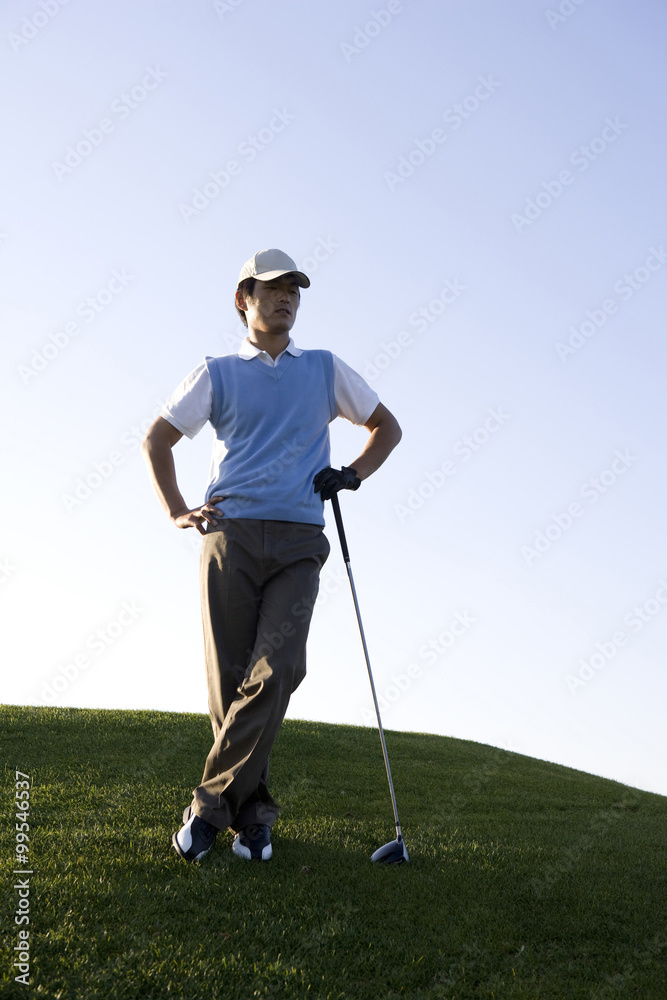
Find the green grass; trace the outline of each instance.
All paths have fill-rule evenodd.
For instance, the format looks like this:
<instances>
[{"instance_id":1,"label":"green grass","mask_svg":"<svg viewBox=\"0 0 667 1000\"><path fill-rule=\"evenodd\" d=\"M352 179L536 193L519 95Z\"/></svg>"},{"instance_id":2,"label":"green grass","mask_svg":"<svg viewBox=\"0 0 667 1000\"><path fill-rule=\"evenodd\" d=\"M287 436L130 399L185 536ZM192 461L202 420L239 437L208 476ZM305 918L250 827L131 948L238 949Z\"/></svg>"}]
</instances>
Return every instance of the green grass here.
<instances>
[{"instance_id":1,"label":"green grass","mask_svg":"<svg viewBox=\"0 0 667 1000\"><path fill-rule=\"evenodd\" d=\"M388 731L387 742L410 865L382 867L370 864L372 850L394 837L390 798L376 729L285 721L272 755L271 787L283 810L273 830L274 858L269 864L247 864L231 855L231 834L220 835L213 850L200 864L186 864L169 843L199 777L212 739L208 717L188 714L3 707L0 716L5 771L2 792L2 997L222 1000L351 998L435 1000L664 1000L667 995L667 799L569 769L463 740ZM30 854L31 986L13 983L14 911L14 769L31 774Z\"/></svg>"}]
</instances>

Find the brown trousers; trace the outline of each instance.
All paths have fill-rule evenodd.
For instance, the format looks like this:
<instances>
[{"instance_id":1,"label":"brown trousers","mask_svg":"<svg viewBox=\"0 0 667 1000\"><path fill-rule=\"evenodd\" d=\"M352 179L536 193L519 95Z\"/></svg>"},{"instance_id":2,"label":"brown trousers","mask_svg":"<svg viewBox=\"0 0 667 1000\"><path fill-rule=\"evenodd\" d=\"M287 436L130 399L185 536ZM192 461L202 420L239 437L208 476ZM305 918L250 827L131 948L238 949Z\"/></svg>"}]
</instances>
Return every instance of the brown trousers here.
<instances>
[{"instance_id":1,"label":"brown trousers","mask_svg":"<svg viewBox=\"0 0 667 1000\"><path fill-rule=\"evenodd\" d=\"M201 783L193 792L193 811L222 831L229 827L235 832L252 823L272 825L280 809L267 788L269 755L292 695L306 674L306 641L319 584L319 573L329 554L330 546L321 526L291 522L232 518L223 520L203 538L200 566L200 578L209 706L214 742L207 759Z\"/></svg>"}]
</instances>

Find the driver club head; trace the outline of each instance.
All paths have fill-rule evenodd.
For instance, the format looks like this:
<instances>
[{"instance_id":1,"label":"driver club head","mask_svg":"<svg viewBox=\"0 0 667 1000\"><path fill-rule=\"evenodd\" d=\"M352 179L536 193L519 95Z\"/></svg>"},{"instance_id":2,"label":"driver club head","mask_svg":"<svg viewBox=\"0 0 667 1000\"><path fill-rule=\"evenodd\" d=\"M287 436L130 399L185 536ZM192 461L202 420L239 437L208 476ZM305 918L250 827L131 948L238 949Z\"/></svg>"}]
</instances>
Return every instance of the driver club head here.
<instances>
[{"instance_id":1,"label":"driver club head","mask_svg":"<svg viewBox=\"0 0 667 1000\"><path fill-rule=\"evenodd\" d=\"M374 852L371 857L371 861L386 864L396 864L410 861L404 841L397 839L386 844Z\"/></svg>"}]
</instances>

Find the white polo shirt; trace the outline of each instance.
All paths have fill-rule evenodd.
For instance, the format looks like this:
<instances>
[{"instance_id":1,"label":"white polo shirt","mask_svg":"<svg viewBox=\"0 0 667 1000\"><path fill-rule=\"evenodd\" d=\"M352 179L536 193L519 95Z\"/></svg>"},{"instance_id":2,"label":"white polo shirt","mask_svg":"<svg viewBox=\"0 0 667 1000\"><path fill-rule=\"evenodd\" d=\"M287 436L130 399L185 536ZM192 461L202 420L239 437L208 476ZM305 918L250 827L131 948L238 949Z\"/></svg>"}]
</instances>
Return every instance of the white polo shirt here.
<instances>
[{"instance_id":1,"label":"white polo shirt","mask_svg":"<svg viewBox=\"0 0 667 1000\"><path fill-rule=\"evenodd\" d=\"M160 411L160 415L191 440L210 419L212 404L212 385L206 365L203 361L176 388ZM338 415L357 425L364 425L379 404L379 396L360 375L333 354L334 368L334 394ZM286 352L298 357L303 351L295 346L291 338L286 349L273 360L269 354L253 345L246 336L238 352L239 357L248 360L255 357L270 366L277 366Z\"/></svg>"}]
</instances>

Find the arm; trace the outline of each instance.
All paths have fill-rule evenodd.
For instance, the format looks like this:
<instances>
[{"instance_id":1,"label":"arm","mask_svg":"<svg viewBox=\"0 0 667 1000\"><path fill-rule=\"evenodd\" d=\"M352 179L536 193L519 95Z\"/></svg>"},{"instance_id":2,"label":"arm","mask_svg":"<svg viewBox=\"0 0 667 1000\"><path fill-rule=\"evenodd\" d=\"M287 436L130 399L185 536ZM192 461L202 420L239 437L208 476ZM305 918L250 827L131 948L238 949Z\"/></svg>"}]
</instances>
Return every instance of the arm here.
<instances>
[{"instance_id":1,"label":"arm","mask_svg":"<svg viewBox=\"0 0 667 1000\"><path fill-rule=\"evenodd\" d=\"M172 450L183 435L168 421L158 416L149 429L142 443L142 453L148 466L152 484L160 502L174 524L180 528L196 527L201 534L205 533L204 522L216 523L221 514L214 504L224 498L215 497L200 507L189 509L178 487Z\"/></svg>"},{"instance_id":2,"label":"arm","mask_svg":"<svg viewBox=\"0 0 667 1000\"><path fill-rule=\"evenodd\" d=\"M395 416L380 402L364 425L369 432L369 436L362 451L355 461L350 462L349 467L355 470L359 479L363 481L379 468L402 438L402 432Z\"/></svg>"}]
</instances>

